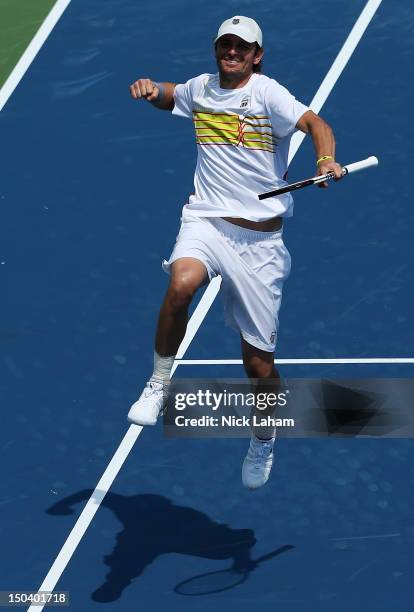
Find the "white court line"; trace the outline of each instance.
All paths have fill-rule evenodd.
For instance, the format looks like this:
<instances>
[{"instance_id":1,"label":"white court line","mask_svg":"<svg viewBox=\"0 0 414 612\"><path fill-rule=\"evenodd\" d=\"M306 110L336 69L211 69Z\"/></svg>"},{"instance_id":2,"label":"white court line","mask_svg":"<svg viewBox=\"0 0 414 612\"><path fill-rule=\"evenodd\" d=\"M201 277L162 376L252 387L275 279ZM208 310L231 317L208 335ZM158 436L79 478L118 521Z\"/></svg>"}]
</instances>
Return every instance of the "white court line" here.
<instances>
[{"instance_id":1,"label":"white court line","mask_svg":"<svg viewBox=\"0 0 414 612\"><path fill-rule=\"evenodd\" d=\"M56 584L70 560L80 541L85 533L105 496L134 445L143 428L136 425L131 425L125 435L122 441L98 483L92 495L88 501L64 544L39 589L38 592L51 592L55 589ZM41 612L44 606L38 605L32 605L28 608L28 612Z\"/></svg>"},{"instance_id":2,"label":"white court line","mask_svg":"<svg viewBox=\"0 0 414 612\"><path fill-rule=\"evenodd\" d=\"M126 458L142 429L135 425L131 425L119 448L97 486L91 498L86 505L48 573L39 590L48 591L53 591L75 550L108 490ZM192 316L188 326L193 337L204 319L219 290L219 281L213 284L211 281ZM189 344L186 335L180 348L181 358ZM41 612L44 606L30 606L27 612ZM379 5L378 0L373 1L369 0L368 5L375 4ZM317 95L321 92L321 88L319 88ZM109 472L109 466L113 466ZM118 454L121 449L123 445L123 450ZM351 33L356 30L354 27ZM342 69L346 66L343 64Z\"/></svg>"},{"instance_id":3,"label":"white court line","mask_svg":"<svg viewBox=\"0 0 414 612\"><path fill-rule=\"evenodd\" d=\"M0 91L0 112L21 80L51 32L67 7L71 0L57 0L31 41L11 73L6 81L3 85Z\"/></svg>"},{"instance_id":4,"label":"white court line","mask_svg":"<svg viewBox=\"0 0 414 612\"><path fill-rule=\"evenodd\" d=\"M369 0L365 6L334 62L326 75L312 101L309 106L315 113L319 113L322 107L356 48L382 1L383 0ZM293 136L291 140L289 152L288 165L291 162L306 135L305 133L298 131Z\"/></svg>"},{"instance_id":5,"label":"white court line","mask_svg":"<svg viewBox=\"0 0 414 612\"><path fill-rule=\"evenodd\" d=\"M295 358L297 359L275 359L273 363L282 365L319 364L414 364L414 358L329 358L311 359L305 358L301 359ZM244 362L240 359L225 359L221 360L217 359L201 360L186 360L182 359L178 361L177 365L240 365Z\"/></svg>"}]
</instances>

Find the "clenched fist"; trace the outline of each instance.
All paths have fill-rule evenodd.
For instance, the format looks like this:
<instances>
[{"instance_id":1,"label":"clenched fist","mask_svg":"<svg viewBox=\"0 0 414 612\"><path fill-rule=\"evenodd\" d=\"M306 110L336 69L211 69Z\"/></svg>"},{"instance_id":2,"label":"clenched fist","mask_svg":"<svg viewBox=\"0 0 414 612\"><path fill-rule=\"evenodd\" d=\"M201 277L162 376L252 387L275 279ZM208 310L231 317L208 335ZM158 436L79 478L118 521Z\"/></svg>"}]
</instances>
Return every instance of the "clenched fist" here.
<instances>
[{"instance_id":1,"label":"clenched fist","mask_svg":"<svg viewBox=\"0 0 414 612\"><path fill-rule=\"evenodd\" d=\"M130 91L131 95L134 99L138 99L143 98L151 102L157 99L160 91L158 86L150 79L146 78L142 78L135 81L130 87Z\"/></svg>"},{"instance_id":2,"label":"clenched fist","mask_svg":"<svg viewBox=\"0 0 414 612\"><path fill-rule=\"evenodd\" d=\"M326 174L330 172L334 172L334 181L337 181L343 178L342 170L342 166L334 160L327 160L317 165L317 175L321 175ZM325 182L318 183L318 187L325 188L329 185L328 181L323 181Z\"/></svg>"}]
</instances>

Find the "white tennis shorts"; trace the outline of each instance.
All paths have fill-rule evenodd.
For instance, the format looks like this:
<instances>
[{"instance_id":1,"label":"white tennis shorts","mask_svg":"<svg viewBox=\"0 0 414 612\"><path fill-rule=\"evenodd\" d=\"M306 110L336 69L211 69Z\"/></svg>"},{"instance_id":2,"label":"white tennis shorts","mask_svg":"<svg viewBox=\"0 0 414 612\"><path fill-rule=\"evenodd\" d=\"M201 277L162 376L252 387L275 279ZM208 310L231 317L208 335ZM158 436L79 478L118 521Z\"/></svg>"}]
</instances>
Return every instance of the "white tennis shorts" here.
<instances>
[{"instance_id":1,"label":"white tennis shorts","mask_svg":"<svg viewBox=\"0 0 414 612\"><path fill-rule=\"evenodd\" d=\"M223 293L225 317L226 323L239 332L248 343L264 351L273 352L276 344L278 327L278 314L281 302L283 284L289 275L291 264L290 255L282 240L282 229L275 232L261 232L240 227L216 217L198 217L186 211L184 206L181 227L173 251L168 261L163 260L162 268L168 273L173 262L186 256L200 260L206 267L210 280L219 274L222 278L221 289Z\"/></svg>"}]
</instances>

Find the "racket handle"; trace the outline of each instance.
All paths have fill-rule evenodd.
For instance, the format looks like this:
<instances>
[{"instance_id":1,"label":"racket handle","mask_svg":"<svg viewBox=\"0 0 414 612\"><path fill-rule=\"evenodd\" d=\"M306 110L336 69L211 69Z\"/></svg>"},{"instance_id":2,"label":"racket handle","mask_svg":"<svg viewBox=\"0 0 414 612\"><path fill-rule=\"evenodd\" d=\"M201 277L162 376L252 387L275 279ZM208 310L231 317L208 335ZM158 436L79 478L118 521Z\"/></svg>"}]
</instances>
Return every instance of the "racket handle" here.
<instances>
[{"instance_id":1,"label":"racket handle","mask_svg":"<svg viewBox=\"0 0 414 612\"><path fill-rule=\"evenodd\" d=\"M329 180L333 179L335 176L334 172L331 171L323 175L320 175L316 177L314 177L313 182L313 184L317 184ZM342 171L343 176L348 173L343 168Z\"/></svg>"},{"instance_id":2,"label":"racket handle","mask_svg":"<svg viewBox=\"0 0 414 612\"><path fill-rule=\"evenodd\" d=\"M343 167L343 173L344 175L371 167L372 166L378 166L378 158L374 156L371 156L363 160L353 163L347 165Z\"/></svg>"},{"instance_id":3,"label":"racket handle","mask_svg":"<svg viewBox=\"0 0 414 612\"><path fill-rule=\"evenodd\" d=\"M378 158L374 156L371 156L366 159L343 166L342 171L342 175L345 176L350 173L358 171L374 166L378 166ZM322 175L318 176L314 181L314 185L315 184L329 180L333 179L335 175L332 171Z\"/></svg>"}]
</instances>

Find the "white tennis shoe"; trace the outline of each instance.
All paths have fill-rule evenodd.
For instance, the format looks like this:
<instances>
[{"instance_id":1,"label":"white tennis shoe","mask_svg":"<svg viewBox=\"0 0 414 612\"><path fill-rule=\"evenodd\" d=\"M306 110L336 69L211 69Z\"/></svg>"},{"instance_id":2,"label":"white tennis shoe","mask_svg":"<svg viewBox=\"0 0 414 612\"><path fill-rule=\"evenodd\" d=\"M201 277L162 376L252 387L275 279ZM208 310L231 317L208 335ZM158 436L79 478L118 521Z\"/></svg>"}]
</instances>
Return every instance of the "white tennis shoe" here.
<instances>
[{"instance_id":1,"label":"white tennis shoe","mask_svg":"<svg viewBox=\"0 0 414 612\"><path fill-rule=\"evenodd\" d=\"M139 398L131 407L128 414L128 420L135 424L143 426L156 424L158 418L163 412L168 393L168 384L164 384L150 379Z\"/></svg>"},{"instance_id":2,"label":"white tennis shoe","mask_svg":"<svg viewBox=\"0 0 414 612\"><path fill-rule=\"evenodd\" d=\"M242 481L244 486L250 489L255 489L264 485L269 478L273 462L273 449L275 438L264 441L259 439L252 435L249 448L242 467Z\"/></svg>"}]
</instances>

